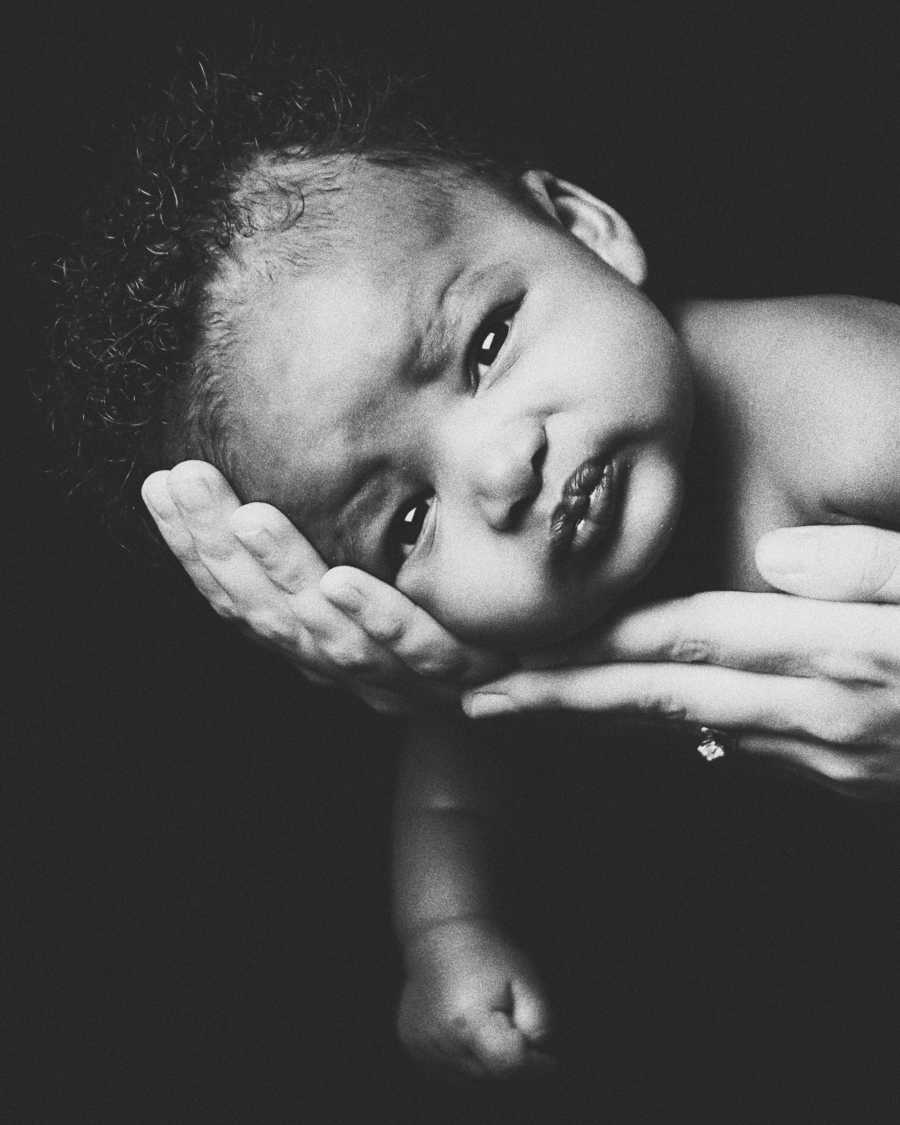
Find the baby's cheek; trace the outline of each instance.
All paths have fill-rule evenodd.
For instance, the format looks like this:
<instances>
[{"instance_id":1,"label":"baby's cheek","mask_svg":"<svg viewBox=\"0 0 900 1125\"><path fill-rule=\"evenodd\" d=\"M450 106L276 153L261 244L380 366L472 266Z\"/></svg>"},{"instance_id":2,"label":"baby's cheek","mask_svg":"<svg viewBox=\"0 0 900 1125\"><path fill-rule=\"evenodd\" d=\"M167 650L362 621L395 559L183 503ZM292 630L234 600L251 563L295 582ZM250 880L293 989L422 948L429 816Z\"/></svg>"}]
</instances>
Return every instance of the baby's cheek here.
<instances>
[{"instance_id":1,"label":"baby's cheek","mask_svg":"<svg viewBox=\"0 0 900 1125\"><path fill-rule=\"evenodd\" d=\"M463 539L467 550L453 550L445 539L442 550L404 568L398 577L397 588L456 636L466 641L495 648L524 648L561 639L584 627L585 615L593 609L584 601L588 591L583 581L570 588L552 578L541 559L530 556L526 545L513 539L500 543L495 540L478 543L470 536L453 536L453 548Z\"/></svg>"},{"instance_id":2,"label":"baby's cheek","mask_svg":"<svg viewBox=\"0 0 900 1125\"><path fill-rule=\"evenodd\" d=\"M498 575L481 574L454 585L431 611L450 631L465 640L490 647L513 648L530 647L539 643L548 643L572 632L575 622L581 615L570 599L553 590L530 574L507 571Z\"/></svg>"}]
</instances>

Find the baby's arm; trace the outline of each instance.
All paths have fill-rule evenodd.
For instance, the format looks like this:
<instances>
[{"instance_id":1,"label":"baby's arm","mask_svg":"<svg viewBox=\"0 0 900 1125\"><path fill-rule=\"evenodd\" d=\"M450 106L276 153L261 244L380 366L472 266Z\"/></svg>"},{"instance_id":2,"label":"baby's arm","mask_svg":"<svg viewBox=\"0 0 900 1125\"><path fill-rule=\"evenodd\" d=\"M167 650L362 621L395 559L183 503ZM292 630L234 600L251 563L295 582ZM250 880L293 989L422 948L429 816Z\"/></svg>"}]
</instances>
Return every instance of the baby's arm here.
<instances>
[{"instance_id":1,"label":"baby's arm","mask_svg":"<svg viewBox=\"0 0 900 1125\"><path fill-rule=\"evenodd\" d=\"M409 735L395 804L395 926L402 946L407 977L398 1015L399 1034L409 1052L423 1064L451 1075L506 1076L539 1072L552 1064L541 1048L549 1032L549 1009L533 965L507 934L502 919L500 880L506 829L497 783L498 762L485 745L477 746L471 724L453 715L418 720Z\"/></svg>"}]
</instances>

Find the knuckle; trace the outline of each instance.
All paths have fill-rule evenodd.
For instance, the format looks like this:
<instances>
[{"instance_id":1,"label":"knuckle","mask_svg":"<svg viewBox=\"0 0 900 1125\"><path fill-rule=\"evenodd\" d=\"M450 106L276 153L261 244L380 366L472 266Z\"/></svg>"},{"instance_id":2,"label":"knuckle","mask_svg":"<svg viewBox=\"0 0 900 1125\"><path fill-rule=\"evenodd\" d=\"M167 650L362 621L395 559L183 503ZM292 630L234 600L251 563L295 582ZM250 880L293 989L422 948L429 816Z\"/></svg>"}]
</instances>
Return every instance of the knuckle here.
<instances>
[{"instance_id":1,"label":"knuckle","mask_svg":"<svg viewBox=\"0 0 900 1125\"><path fill-rule=\"evenodd\" d=\"M294 591L291 596L290 604L294 612L310 624L319 620L322 615L323 599L318 589L310 586L305 586Z\"/></svg>"},{"instance_id":2,"label":"knuckle","mask_svg":"<svg viewBox=\"0 0 900 1125\"><path fill-rule=\"evenodd\" d=\"M234 545L228 539L212 536L208 536L197 540L197 549L198 557L203 560L209 560L216 564L229 560L235 553Z\"/></svg>"},{"instance_id":3,"label":"knuckle","mask_svg":"<svg viewBox=\"0 0 900 1125\"><path fill-rule=\"evenodd\" d=\"M367 655L360 646L351 644L334 644L328 650L328 654L333 662L347 672L358 674L371 670L372 665Z\"/></svg>"},{"instance_id":4,"label":"knuckle","mask_svg":"<svg viewBox=\"0 0 900 1125\"><path fill-rule=\"evenodd\" d=\"M277 556L273 554L261 560L264 566L268 569L269 575L279 588L289 595L293 595L300 592L304 587L309 585L312 580L309 574L301 564L293 562L280 570L276 564Z\"/></svg>"},{"instance_id":5,"label":"knuckle","mask_svg":"<svg viewBox=\"0 0 900 1125\"><path fill-rule=\"evenodd\" d=\"M257 610L248 614L246 620L247 624L254 634L268 641L279 641L284 639L286 634L281 622L274 614L263 610Z\"/></svg>"},{"instance_id":6,"label":"knuckle","mask_svg":"<svg viewBox=\"0 0 900 1125\"><path fill-rule=\"evenodd\" d=\"M839 754L830 754L821 764L819 770L822 777L834 786L850 788L866 780L866 772L855 759Z\"/></svg>"},{"instance_id":7,"label":"knuckle","mask_svg":"<svg viewBox=\"0 0 900 1125\"><path fill-rule=\"evenodd\" d=\"M721 597L718 592L711 591L696 594L687 599L687 612L679 615L677 631L671 645L670 655L674 660L684 663L717 663L718 651L712 639L715 626L721 615L722 608Z\"/></svg>"},{"instance_id":8,"label":"knuckle","mask_svg":"<svg viewBox=\"0 0 900 1125\"><path fill-rule=\"evenodd\" d=\"M417 653L414 658L409 659L410 666L421 676L428 679L444 679L454 677L460 670L459 661L450 654L434 652Z\"/></svg>"},{"instance_id":9,"label":"knuckle","mask_svg":"<svg viewBox=\"0 0 900 1125\"><path fill-rule=\"evenodd\" d=\"M814 735L824 741L839 746L849 746L859 744L866 740L867 730L867 722L853 709L838 705L826 711L817 720Z\"/></svg>"},{"instance_id":10,"label":"knuckle","mask_svg":"<svg viewBox=\"0 0 900 1125\"><path fill-rule=\"evenodd\" d=\"M645 699L645 711L667 721L674 722L685 722L689 720L690 716L683 700L670 693L663 693L649 694Z\"/></svg>"},{"instance_id":11,"label":"knuckle","mask_svg":"<svg viewBox=\"0 0 900 1125\"><path fill-rule=\"evenodd\" d=\"M214 612L222 619L229 622L233 622L237 620L239 616L234 606L230 601L218 600L211 600L210 604Z\"/></svg>"},{"instance_id":12,"label":"knuckle","mask_svg":"<svg viewBox=\"0 0 900 1125\"><path fill-rule=\"evenodd\" d=\"M819 653L814 659L815 665L820 674L830 680L842 683L878 683L881 677L877 662L871 654L860 652L842 652L828 649Z\"/></svg>"},{"instance_id":13,"label":"knuckle","mask_svg":"<svg viewBox=\"0 0 900 1125\"><path fill-rule=\"evenodd\" d=\"M195 563L201 563L200 558L193 535L185 527L172 523L160 524L161 533L172 553L184 564Z\"/></svg>"},{"instance_id":14,"label":"knuckle","mask_svg":"<svg viewBox=\"0 0 900 1125\"><path fill-rule=\"evenodd\" d=\"M406 630L405 623L397 618L378 618L371 620L366 620L364 626L365 630L372 638L380 643L388 645L395 644L403 638Z\"/></svg>"},{"instance_id":15,"label":"knuckle","mask_svg":"<svg viewBox=\"0 0 900 1125\"><path fill-rule=\"evenodd\" d=\"M845 740L846 725L839 714L821 714L810 724L812 736L824 742L837 745L843 744Z\"/></svg>"},{"instance_id":16,"label":"knuckle","mask_svg":"<svg viewBox=\"0 0 900 1125\"><path fill-rule=\"evenodd\" d=\"M689 634L677 637L672 644L671 656L674 661L681 663L712 663L712 648L709 642L696 635Z\"/></svg>"}]
</instances>

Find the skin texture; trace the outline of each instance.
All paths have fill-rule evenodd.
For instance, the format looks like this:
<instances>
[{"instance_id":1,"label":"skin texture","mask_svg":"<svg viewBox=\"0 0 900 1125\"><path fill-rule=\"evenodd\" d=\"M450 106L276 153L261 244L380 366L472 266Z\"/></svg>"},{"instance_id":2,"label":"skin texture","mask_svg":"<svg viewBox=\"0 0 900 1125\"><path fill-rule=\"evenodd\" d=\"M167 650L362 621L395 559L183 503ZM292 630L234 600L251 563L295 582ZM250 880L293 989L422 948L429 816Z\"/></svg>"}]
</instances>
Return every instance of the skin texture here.
<instances>
[{"instance_id":1,"label":"skin texture","mask_svg":"<svg viewBox=\"0 0 900 1125\"><path fill-rule=\"evenodd\" d=\"M410 225L392 234L416 267L414 279L388 253L354 271L340 270L324 285L325 305L292 286L273 295L248 353L246 403L263 404L243 434L249 447L259 443L254 487L318 531L327 551L345 549L334 534L348 487L340 477L373 442L362 473L385 467L413 490L425 482L437 495L393 590L346 565L324 574L308 546L266 503L239 507L222 479L207 466L188 463L148 481L145 495L197 582L221 608L247 622L247 606L258 598L255 630L286 652L304 634L302 648L348 680L381 693L385 687L446 681L454 658L456 682L485 678L474 647L456 645L444 627L514 647L560 639L604 612L661 555L678 509L687 413L681 350L649 311L635 286L643 271L616 216L578 190L543 176L538 182L562 227L564 252L539 224L531 257L529 220L504 232L522 251L516 263L528 287L502 348L474 396L446 378L446 349L425 380L409 373L409 342L428 315L417 305L432 256L455 262L444 233L440 254ZM755 560L765 578L803 594L805 581L820 596L870 598L879 604L826 606L773 593L705 593L640 609L523 660L527 668L466 693L463 706L472 717L516 710L567 708L715 725L739 733L740 753L764 758L849 794L890 800L897 793L900 702L896 618L897 535L871 528L833 527L806 534L807 548L824 532L844 553L821 555L810 579L773 536L763 538ZM436 1070L474 1077L535 1073L546 1067L550 1006L532 966L494 914L493 849L504 828L497 809L488 808L470 728L459 718L418 723L396 813L395 913L408 973L397 1020L401 1037L413 1055ZM541 506L546 476L561 490L550 453L564 449L577 461L624 435L629 483L619 533L598 566L562 578L542 565L548 510ZM838 446L814 475L778 441L732 443L751 473L755 502L722 557L733 582L753 588L745 536L782 516L797 521L827 510L818 487L826 476L833 496L857 482ZM500 224L467 214L458 221L463 250L481 263ZM772 404L739 378L724 381L714 407L725 424L747 385L762 419ZM729 347L736 337L712 313L694 324ZM378 548L365 540L347 556L379 573ZM802 416L794 368L780 386ZM357 308L360 324L343 330L334 309ZM300 492L289 468L298 460L309 473ZM876 429L867 422L868 453L877 455ZM876 498L890 515L893 494L888 486ZM535 337L518 326L528 309ZM745 483L737 472L728 482L735 495ZM395 497L391 476L378 502ZM316 338L341 341L317 353ZM305 457L327 466L320 478ZM828 433L832 420L810 411Z\"/></svg>"},{"instance_id":2,"label":"skin texture","mask_svg":"<svg viewBox=\"0 0 900 1125\"><path fill-rule=\"evenodd\" d=\"M671 326L639 289L644 261L623 219L591 196L544 173L527 181L537 208L515 207L478 182L455 194L440 222L410 193L398 192L395 172L363 167L346 187L345 224L367 234L328 266L296 278L277 277L237 319L239 377L232 381L239 483L244 495L279 506L330 561L352 563L386 579L457 636L501 648L521 648L562 638L598 618L659 559L675 522L681 498L681 469L691 416L690 386L683 351ZM567 480L582 461L597 456L618 466L621 514L608 548L588 557L552 554L551 525ZM392 522L408 513L422 526L417 541L391 551Z\"/></svg>"},{"instance_id":3,"label":"skin texture","mask_svg":"<svg viewBox=\"0 0 900 1125\"><path fill-rule=\"evenodd\" d=\"M489 919L468 919L440 924L407 944L405 953L408 976L398 1011L398 1034L411 1056L427 1069L442 1075L463 1075L472 1078L542 1075L555 1068L552 1056L544 1049L549 1035L549 1010L544 989L529 958Z\"/></svg>"},{"instance_id":4,"label":"skin texture","mask_svg":"<svg viewBox=\"0 0 900 1125\"><path fill-rule=\"evenodd\" d=\"M800 771L808 780L846 794L881 800L896 800L900 730L900 534L888 530L848 525L780 529L761 537L755 554L761 578L784 594L726 592L668 600L621 615L593 635L527 659L532 668L552 665L552 685L531 679L509 689L517 705L571 706L579 679L592 662L617 659L615 709L660 718L664 701L703 724L720 725L736 735L736 752ZM395 590L362 571L342 566L330 571L296 529L272 507L257 504L243 506L215 468L202 462L187 462L149 477L143 492L160 530L212 608L291 661L303 675L352 691L378 711L407 714L457 698L462 687L489 680L504 663L495 653L462 644ZM751 694L762 673L770 686L786 683L778 716L770 710L771 694ZM845 715L849 697L855 729L829 732L821 725L823 714ZM724 696L716 671L728 671L728 696ZM199 493L199 508L185 502ZM739 732L741 720L754 730Z\"/></svg>"},{"instance_id":5,"label":"skin texture","mask_svg":"<svg viewBox=\"0 0 900 1125\"><path fill-rule=\"evenodd\" d=\"M875 752L876 776L885 776L878 755L895 753L898 681L896 601L897 535L885 529L825 527L768 532L772 518L747 528L739 578L744 586L861 603L854 606L801 605L787 598L749 604L746 595L717 594L714 600L680 599L640 610L641 638L620 654L614 706L627 712L716 723L734 732L743 726L741 750L802 767L811 779L858 789L853 779ZM504 660L497 652L461 642L400 591L353 567L330 569L284 516L268 504L241 504L218 472L200 463L185 463L149 479L143 493L165 537L211 605L290 658L305 673L349 688L379 710L401 712L452 698L460 688L503 670ZM892 342L897 310L873 302L848 309L835 320L831 312L817 329L828 344L815 366L830 365L839 373L883 368L882 382L868 379L868 410L849 426L865 389L857 377L844 380L849 398L835 419L822 418L814 448L833 451L830 465L843 475L844 511L866 508L854 492L863 480L872 485L880 418L891 431L888 388L895 385ZM643 257L617 216L584 193L540 174L532 187L536 201L557 211L581 245L636 282L643 276ZM563 691L564 679L557 670L552 684L534 679L516 681L506 697L512 707L585 705L583 675L577 691ZM815 413L816 403L798 404L796 372L804 357L789 351L782 386L792 397L777 405L783 420ZM616 652L597 632L561 658L571 663ZM884 489L874 520L890 522L890 453L896 442L882 442ZM746 325L729 325L717 337L726 347L720 362L729 363L728 349L741 348ZM785 515L797 522L821 523L829 512L813 505ZM768 691L755 691L760 673L769 675L780 706L773 712ZM809 640L821 631L827 640L824 659L814 658ZM880 669L882 681L852 674L861 661ZM774 432L772 456L797 447ZM784 337L783 325L764 323L765 341ZM728 668L728 693L707 671ZM794 544L788 563L767 545ZM857 465L860 449L875 459L864 474ZM876 599L884 606L876 618L862 602ZM792 467L782 459L775 467L782 478ZM823 722L821 716L851 715L843 722ZM849 433L844 449L832 438ZM600 704L599 681L590 706ZM850 689L854 707L843 707ZM622 635L618 621L608 635Z\"/></svg>"}]
</instances>

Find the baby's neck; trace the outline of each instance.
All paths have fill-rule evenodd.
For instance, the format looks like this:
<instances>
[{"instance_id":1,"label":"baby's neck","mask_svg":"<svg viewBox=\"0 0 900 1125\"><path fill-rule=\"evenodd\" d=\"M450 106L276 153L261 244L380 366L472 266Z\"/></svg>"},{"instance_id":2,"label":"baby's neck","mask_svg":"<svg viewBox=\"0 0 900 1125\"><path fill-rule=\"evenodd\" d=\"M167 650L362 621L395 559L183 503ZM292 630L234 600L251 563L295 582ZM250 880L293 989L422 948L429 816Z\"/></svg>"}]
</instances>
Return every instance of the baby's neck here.
<instances>
[{"instance_id":1,"label":"baby's neck","mask_svg":"<svg viewBox=\"0 0 900 1125\"><path fill-rule=\"evenodd\" d=\"M744 557L742 529L748 514L746 501L740 498L748 467L754 460L753 435L747 425L746 396L753 391L753 349L741 336L744 303L709 300L694 300L681 302L666 312L684 345L694 378L695 411L685 468L685 496L681 514L670 545L659 564L634 592L631 602L641 602L712 589L752 585L753 562Z\"/></svg>"}]
</instances>

